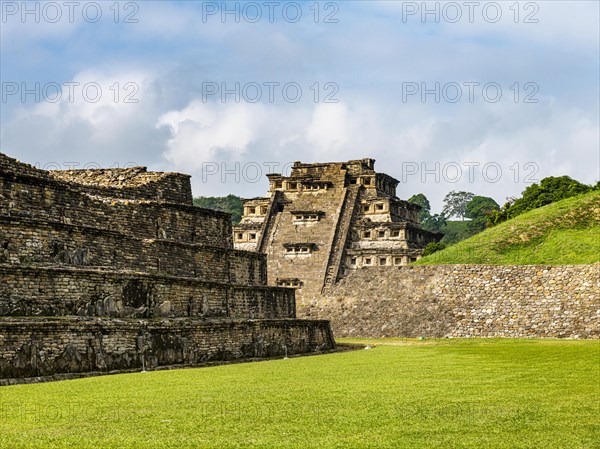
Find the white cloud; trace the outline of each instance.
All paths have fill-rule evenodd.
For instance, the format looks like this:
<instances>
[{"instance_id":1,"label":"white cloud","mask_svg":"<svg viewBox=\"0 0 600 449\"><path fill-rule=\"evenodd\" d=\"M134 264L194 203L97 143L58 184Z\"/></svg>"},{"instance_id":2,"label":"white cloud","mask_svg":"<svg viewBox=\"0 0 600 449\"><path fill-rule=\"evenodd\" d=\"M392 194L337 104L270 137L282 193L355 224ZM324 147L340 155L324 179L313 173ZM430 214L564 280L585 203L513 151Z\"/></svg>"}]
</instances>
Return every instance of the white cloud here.
<instances>
[{"instance_id":1,"label":"white cloud","mask_svg":"<svg viewBox=\"0 0 600 449\"><path fill-rule=\"evenodd\" d=\"M247 152L250 144L261 135L261 131L267 123L267 114L261 104L249 104L241 103L225 104L221 103L211 104L196 101L180 111L171 111L164 114L158 119L158 127L166 126L170 129L171 135L165 157L176 168L185 168L189 170L196 170L202 167L202 163L208 161L236 160L243 159Z\"/></svg>"},{"instance_id":2,"label":"white cloud","mask_svg":"<svg viewBox=\"0 0 600 449\"><path fill-rule=\"evenodd\" d=\"M400 179L399 196L406 198L415 193L424 192L429 196L434 209L440 209L443 196L450 190L466 190L493 197L501 204L507 196L518 195L528 184L547 176L567 174L584 182L592 183L599 174L592 164L597 160L599 128L582 111L566 108L556 101L530 105L516 104L508 100L493 105L486 103L469 104L442 111L420 104L414 108L399 109L379 99L367 102L360 96L345 103L292 106L288 105L235 105L193 103L180 110L173 110L160 117L159 126L169 126L171 136L165 156L172 166L195 174L195 188L203 194L232 192L246 196L260 195L266 188L267 180L236 184L217 175L200 185L202 163L209 161L221 163L278 161L281 166L293 160L308 162L344 160L373 156L378 162L376 168ZM418 166L418 174L407 173L407 164ZM457 165L462 169L460 178L453 170ZM474 178L469 180L469 170L473 170Z\"/></svg>"},{"instance_id":3,"label":"white cloud","mask_svg":"<svg viewBox=\"0 0 600 449\"><path fill-rule=\"evenodd\" d=\"M152 90L150 74L139 72L104 72L90 69L75 76L71 89L62 84L60 100L54 87L47 92L50 100L31 105L22 103L15 112L10 122L3 124L2 137L2 148L6 153L19 155L21 159L39 163L43 166L50 163L61 165L68 162L75 162L82 166L87 164L108 165L132 163L139 165L151 164L160 155L167 135L161 141L159 132L154 130L158 104Z\"/></svg>"},{"instance_id":4,"label":"white cloud","mask_svg":"<svg viewBox=\"0 0 600 449\"><path fill-rule=\"evenodd\" d=\"M518 194L526 185L514 181L510 167L517 163L535 162L540 168L537 178L564 173L589 183L598 178L598 40L598 3L539 2L539 24L515 24L508 15L498 25L485 22L450 24L401 23L397 2L341 2L338 24L313 24L311 18L299 24L277 23L223 23L218 19L202 24L195 2L141 2L138 24L76 24L72 26L48 25L21 29L27 32L16 41L18 26L2 27L3 75L7 66L11 77L36 80L39 76L102 84L104 96L97 104L83 101L2 106L2 150L25 161L94 161L104 165L132 161L155 169L184 171L193 175L195 194L259 195L266 189L266 181L231 183L217 177L201 182L202 162L235 163L279 162L281 166L295 160L310 162L375 157L378 169L401 179L403 162L433 164L476 162L501 164L505 173L498 183L485 182L479 172L476 183L422 182L419 175L399 186L399 195L405 198L420 191L428 195L435 210L448 190L464 189L492 196L500 202L507 196ZM310 85L332 81L339 85L338 104L312 103L307 97L298 103L202 103L201 82L299 82L308 98ZM500 103L468 102L453 104L402 100L401 87L403 81L428 82L497 81L507 93ZM538 104L511 103L509 87L515 82L535 81L540 87ZM109 86L134 81L140 86L139 103L114 102Z\"/></svg>"},{"instance_id":5,"label":"white cloud","mask_svg":"<svg viewBox=\"0 0 600 449\"><path fill-rule=\"evenodd\" d=\"M339 104L320 104L316 106L313 112L311 121L306 130L307 140L317 151L326 153L329 155L336 154L343 145L347 145L350 134L350 129L354 124L350 122L351 117L346 105L337 103Z\"/></svg>"}]
</instances>

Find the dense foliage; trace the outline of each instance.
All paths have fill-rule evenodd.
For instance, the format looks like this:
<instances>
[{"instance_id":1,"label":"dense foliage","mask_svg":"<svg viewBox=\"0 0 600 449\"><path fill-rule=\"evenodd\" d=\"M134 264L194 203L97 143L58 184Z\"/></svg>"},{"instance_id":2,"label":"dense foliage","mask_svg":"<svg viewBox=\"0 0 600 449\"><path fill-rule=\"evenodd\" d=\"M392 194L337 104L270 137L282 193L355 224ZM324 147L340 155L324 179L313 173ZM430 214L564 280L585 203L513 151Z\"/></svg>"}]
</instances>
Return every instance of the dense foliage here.
<instances>
[{"instance_id":1,"label":"dense foliage","mask_svg":"<svg viewBox=\"0 0 600 449\"><path fill-rule=\"evenodd\" d=\"M468 229L475 233L482 231L486 228L486 223L490 215L495 211L501 209L493 198L481 196L474 196L472 200L467 204L466 209L465 216L471 220L468 224Z\"/></svg>"},{"instance_id":2,"label":"dense foliage","mask_svg":"<svg viewBox=\"0 0 600 449\"><path fill-rule=\"evenodd\" d=\"M446 224L446 217L442 214L437 214L431 215L431 209L430 202L424 194L420 193L409 197L408 202L421 206L421 210L419 215L419 219L423 228L424 229L431 232L440 232L441 228Z\"/></svg>"},{"instance_id":3,"label":"dense foliage","mask_svg":"<svg viewBox=\"0 0 600 449\"><path fill-rule=\"evenodd\" d=\"M515 217L523 213L558 201L591 191L597 188L583 184L567 176L561 176L559 177L549 177L542 179L539 185L535 183L526 188L522 193L522 197L508 202L500 209L491 213L488 220L488 225L496 225Z\"/></svg>"},{"instance_id":4,"label":"dense foliage","mask_svg":"<svg viewBox=\"0 0 600 449\"><path fill-rule=\"evenodd\" d=\"M432 242L427 245L423 251L422 255L425 256L429 255L446 248L445 244L441 242Z\"/></svg>"},{"instance_id":5,"label":"dense foliage","mask_svg":"<svg viewBox=\"0 0 600 449\"><path fill-rule=\"evenodd\" d=\"M441 242L449 246L457 243L470 237L475 233L468 228L469 221L451 220L447 220L445 225L441 227L439 231L444 235Z\"/></svg>"},{"instance_id":6,"label":"dense foliage","mask_svg":"<svg viewBox=\"0 0 600 449\"><path fill-rule=\"evenodd\" d=\"M431 207L429 201L425 195L421 193L411 196L408 200L408 202L421 206L421 209L419 217L422 224L430 215Z\"/></svg>"},{"instance_id":7,"label":"dense foliage","mask_svg":"<svg viewBox=\"0 0 600 449\"><path fill-rule=\"evenodd\" d=\"M556 202L524 213L506 222L487 229L474 236L419 260L417 264L570 264L594 263L600 261L600 191L594 191ZM450 224L470 223L456 221Z\"/></svg>"},{"instance_id":8,"label":"dense foliage","mask_svg":"<svg viewBox=\"0 0 600 449\"><path fill-rule=\"evenodd\" d=\"M447 225L447 218L442 214L435 214L429 216L423 220L421 222L423 229L432 232L442 232L443 227Z\"/></svg>"},{"instance_id":9,"label":"dense foliage","mask_svg":"<svg viewBox=\"0 0 600 449\"><path fill-rule=\"evenodd\" d=\"M225 197L200 197L194 198L194 206L222 211L230 213L232 221L235 224L239 223L243 214L243 200L239 197L231 194Z\"/></svg>"}]
</instances>

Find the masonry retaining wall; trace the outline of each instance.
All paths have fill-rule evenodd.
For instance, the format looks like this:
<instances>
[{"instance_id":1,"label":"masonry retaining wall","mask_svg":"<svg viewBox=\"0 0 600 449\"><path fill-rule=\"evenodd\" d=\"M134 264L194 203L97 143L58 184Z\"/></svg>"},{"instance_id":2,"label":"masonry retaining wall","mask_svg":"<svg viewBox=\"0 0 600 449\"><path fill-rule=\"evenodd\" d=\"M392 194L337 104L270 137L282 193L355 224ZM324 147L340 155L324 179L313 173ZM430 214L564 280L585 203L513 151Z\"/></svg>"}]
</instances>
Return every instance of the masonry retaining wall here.
<instances>
[{"instance_id":1,"label":"masonry retaining wall","mask_svg":"<svg viewBox=\"0 0 600 449\"><path fill-rule=\"evenodd\" d=\"M143 200L158 200L166 202L192 205L192 195L189 175L178 173L148 172L146 167L70 170L42 170L28 164L23 163L0 152L0 173L23 176L36 179L50 185L68 185L82 192L94 195L117 198Z\"/></svg>"},{"instance_id":2,"label":"masonry retaining wall","mask_svg":"<svg viewBox=\"0 0 600 449\"><path fill-rule=\"evenodd\" d=\"M176 240L226 248L232 248L232 230L229 213L199 208L189 205L152 201L130 200L90 195L86 188L60 181L27 175L0 171L0 216L18 217L24 220L37 219L46 222L64 223L116 231L139 238L156 238Z\"/></svg>"},{"instance_id":3,"label":"masonry retaining wall","mask_svg":"<svg viewBox=\"0 0 600 449\"><path fill-rule=\"evenodd\" d=\"M146 167L131 167L133 168L111 169L69 170L59 170L47 172L52 178L66 182L72 185L77 185L79 189L93 195L99 195L120 198L147 200L155 200L188 205L192 205L193 200L189 175L177 173L147 172Z\"/></svg>"},{"instance_id":4,"label":"masonry retaining wall","mask_svg":"<svg viewBox=\"0 0 600 449\"><path fill-rule=\"evenodd\" d=\"M295 305L293 289L260 286L232 285L225 283L204 282L194 279L121 271L117 272L88 269L12 265L0 264L0 316L100 316L149 318L155 316L178 317L211 317L264 319L291 318L295 317Z\"/></svg>"},{"instance_id":5,"label":"masonry retaining wall","mask_svg":"<svg viewBox=\"0 0 600 449\"><path fill-rule=\"evenodd\" d=\"M336 337L516 337L520 338L541 337L600 339L600 264L550 266L530 265L510 266L488 265L454 265L360 268L341 280L327 296L306 298L298 304L298 315L307 318L330 319Z\"/></svg>"},{"instance_id":6,"label":"masonry retaining wall","mask_svg":"<svg viewBox=\"0 0 600 449\"><path fill-rule=\"evenodd\" d=\"M0 323L0 385L24 381L15 379L67 373L104 372L137 369L150 369L161 366L202 364L206 362L232 360L245 358L281 356L335 349L335 344L328 323L323 321L273 320L206 321L190 319L130 320L93 319L70 318L35 318L3 319Z\"/></svg>"},{"instance_id":7,"label":"masonry retaining wall","mask_svg":"<svg viewBox=\"0 0 600 449\"><path fill-rule=\"evenodd\" d=\"M230 282L234 284L255 285L267 285L266 255L226 248L186 243L172 240L144 239L133 237L114 231L62 223L46 222L39 220L0 216L0 263L25 264L61 264L79 266L110 267L114 270L131 270L197 278L209 282Z\"/></svg>"}]
</instances>

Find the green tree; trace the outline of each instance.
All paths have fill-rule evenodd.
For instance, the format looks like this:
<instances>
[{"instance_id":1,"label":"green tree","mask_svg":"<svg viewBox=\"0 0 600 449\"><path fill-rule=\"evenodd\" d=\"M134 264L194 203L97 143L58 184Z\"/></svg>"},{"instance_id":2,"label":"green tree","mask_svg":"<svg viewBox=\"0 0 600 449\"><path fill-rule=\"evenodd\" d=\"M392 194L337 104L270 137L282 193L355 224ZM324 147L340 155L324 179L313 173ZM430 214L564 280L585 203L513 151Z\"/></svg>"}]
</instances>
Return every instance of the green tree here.
<instances>
[{"instance_id":1,"label":"green tree","mask_svg":"<svg viewBox=\"0 0 600 449\"><path fill-rule=\"evenodd\" d=\"M239 197L231 194L225 197L198 197L193 200L195 206L227 212L231 214L231 219L234 224L239 223L243 214L243 200Z\"/></svg>"},{"instance_id":2,"label":"green tree","mask_svg":"<svg viewBox=\"0 0 600 449\"><path fill-rule=\"evenodd\" d=\"M444 201L444 207L442 211L443 215L448 218L453 216L460 217L464 221L466 211L466 207L468 203L472 200L475 195L470 192L458 191L460 192L452 191L445 196Z\"/></svg>"},{"instance_id":3,"label":"green tree","mask_svg":"<svg viewBox=\"0 0 600 449\"><path fill-rule=\"evenodd\" d=\"M444 249L447 247L444 243L440 242L432 242L427 245L423 251L422 256L426 256L432 254L436 252Z\"/></svg>"},{"instance_id":4,"label":"green tree","mask_svg":"<svg viewBox=\"0 0 600 449\"><path fill-rule=\"evenodd\" d=\"M463 221L448 221L439 231L444 234L444 236L441 241L447 245L451 245L455 244L472 236L472 231L468 229L469 222Z\"/></svg>"},{"instance_id":5,"label":"green tree","mask_svg":"<svg viewBox=\"0 0 600 449\"><path fill-rule=\"evenodd\" d=\"M431 216L431 215L421 222L423 229L432 232L440 232L442 228L447 224L447 218L442 214L435 214Z\"/></svg>"},{"instance_id":6,"label":"green tree","mask_svg":"<svg viewBox=\"0 0 600 449\"><path fill-rule=\"evenodd\" d=\"M408 202L421 206L419 218L421 223L424 223L426 219L430 217L431 208L430 203L426 196L421 193L409 197Z\"/></svg>"},{"instance_id":7,"label":"green tree","mask_svg":"<svg viewBox=\"0 0 600 449\"><path fill-rule=\"evenodd\" d=\"M485 229L488 218L493 212L501 209L493 198L481 196L474 196L472 200L467 204L465 214L466 217L472 219L468 224L469 230L475 233L477 233Z\"/></svg>"},{"instance_id":8,"label":"green tree","mask_svg":"<svg viewBox=\"0 0 600 449\"><path fill-rule=\"evenodd\" d=\"M539 186L535 183L525 189L521 198L516 200L512 208L514 213L520 214L526 211L541 207L548 204L583 193L590 191L592 187L581 183L567 176L549 177L542 179Z\"/></svg>"},{"instance_id":9,"label":"green tree","mask_svg":"<svg viewBox=\"0 0 600 449\"><path fill-rule=\"evenodd\" d=\"M492 212L488 219L488 224L494 225L515 217L527 211L538 208L557 201L591 191L595 188L581 183L567 176L561 176L559 177L549 177L542 179L539 185L535 183L526 188L522 193L522 197L517 199L510 200L499 210Z\"/></svg>"}]
</instances>

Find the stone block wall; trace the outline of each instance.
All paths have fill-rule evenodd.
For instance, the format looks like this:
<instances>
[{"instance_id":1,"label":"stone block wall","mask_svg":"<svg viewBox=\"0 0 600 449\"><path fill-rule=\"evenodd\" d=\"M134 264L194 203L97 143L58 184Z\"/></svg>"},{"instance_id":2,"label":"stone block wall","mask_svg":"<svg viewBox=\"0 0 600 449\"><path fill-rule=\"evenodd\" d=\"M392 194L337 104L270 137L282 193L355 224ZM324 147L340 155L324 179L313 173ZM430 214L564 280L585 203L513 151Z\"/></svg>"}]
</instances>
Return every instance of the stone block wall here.
<instances>
[{"instance_id":1,"label":"stone block wall","mask_svg":"<svg viewBox=\"0 0 600 449\"><path fill-rule=\"evenodd\" d=\"M234 284L249 285L267 285L267 267L266 256L263 254L259 254L247 251L233 250L229 254L228 260L230 282Z\"/></svg>"},{"instance_id":2,"label":"stone block wall","mask_svg":"<svg viewBox=\"0 0 600 449\"><path fill-rule=\"evenodd\" d=\"M337 337L510 337L523 338L542 337L600 339L600 264L587 265L542 266L538 265L503 266L499 265L454 265L362 268L355 271L339 282L328 295L304 299L298 306L299 317L331 319L333 329Z\"/></svg>"},{"instance_id":3,"label":"stone block wall","mask_svg":"<svg viewBox=\"0 0 600 449\"><path fill-rule=\"evenodd\" d=\"M295 318L295 302L293 289L237 285L226 283L205 282L194 279L119 271L50 267L7 265L0 265L0 316L99 316L148 318L157 316L176 317L208 317L266 319Z\"/></svg>"},{"instance_id":4,"label":"stone block wall","mask_svg":"<svg viewBox=\"0 0 600 449\"><path fill-rule=\"evenodd\" d=\"M270 285L277 285L277 280L299 278L302 283L302 291L320 292L322 287L330 255L331 248L337 224L339 213L345 198L345 189L330 188L304 194L294 193L286 193L283 200L293 203L293 209L290 205L278 214L273 231L267 238L266 250ZM323 214L319 218L318 225L311 223L298 223L293 210L317 211ZM307 244L312 246L307 253L297 252L291 252L284 246L290 244Z\"/></svg>"},{"instance_id":5,"label":"stone block wall","mask_svg":"<svg viewBox=\"0 0 600 449\"><path fill-rule=\"evenodd\" d=\"M429 232L421 228L418 218L420 207L396 198L396 187L399 181L386 174L375 172L373 158L349 161L308 164L295 162L289 177L278 174L269 174L269 197L247 199L244 203L244 214L240 223L234 227L234 243L238 249L248 249L267 254L268 285L285 285L297 288L296 297L300 299L313 297L327 291L341 277L361 266L388 265L405 265L420 258L426 244L441 240L442 234Z\"/></svg>"},{"instance_id":6,"label":"stone block wall","mask_svg":"<svg viewBox=\"0 0 600 449\"><path fill-rule=\"evenodd\" d=\"M55 185L67 185L78 190L79 192L108 197L137 200L156 200L187 205L192 205L192 195L189 175L174 173L148 172L146 167L136 167L120 169L63 170L46 171L18 161L0 152L0 173L32 178L51 184L53 180Z\"/></svg>"},{"instance_id":7,"label":"stone block wall","mask_svg":"<svg viewBox=\"0 0 600 449\"><path fill-rule=\"evenodd\" d=\"M328 321L296 321L294 289L267 287L266 255L234 250L230 214L193 207L189 176L171 173L150 173L143 168L46 172L21 163L0 153L0 384L14 383L31 376L62 376L144 369L170 365L193 365L205 362L312 352L336 348Z\"/></svg>"},{"instance_id":8,"label":"stone block wall","mask_svg":"<svg viewBox=\"0 0 600 449\"><path fill-rule=\"evenodd\" d=\"M92 194L120 198L159 201L191 205L193 200L189 175L177 173L170 173L148 172L146 167L133 167L122 169L65 170L48 171L49 176L55 179L67 182L71 185L78 185L79 190Z\"/></svg>"},{"instance_id":9,"label":"stone block wall","mask_svg":"<svg viewBox=\"0 0 600 449\"><path fill-rule=\"evenodd\" d=\"M104 372L149 369L161 366L189 365L245 358L281 356L328 350L335 346L327 321L265 320L204 321L189 319L128 320L58 318L16 318L0 320L0 385L14 383L16 378L31 378L41 376L50 376L60 373Z\"/></svg>"},{"instance_id":10,"label":"stone block wall","mask_svg":"<svg viewBox=\"0 0 600 449\"><path fill-rule=\"evenodd\" d=\"M9 174L17 174L27 176L31 176L38 177L42 179L50 180L51 179L47 171L40 170L33 166L19 161L6 155L7 154L0 153L0 173Z\"/></svg>"},{"instance_id":11,"label":"stone block wall","mask_svg":"<svg viewBox=\"0 0 600 449\"><path fill-rule=\"evenodd\" d=\"M66 183L40 177L0 172L0 216L7 216L70 224L110 230L139 238L157 238L182 241L226 248L232 248L232 229L229 214L222 212L178 204L153 201L131 201L90 195L76 186L71 186Z\"/></svg>"},{"instance_id":12,"label":"stone block wall","mask_svg":"<svg viewBox=\"0 0 600 449\"><path fill-rule=\"evenodd\" d=\"M194 277L207 282L229 282L242 285L266 285L266 256L260 254L169 240L143 239L104 229L15 217L0 216L0 263L25 264L60 264L77 266L100 267L158 273L188 277Z\"/></svg>"}]
</instances>

